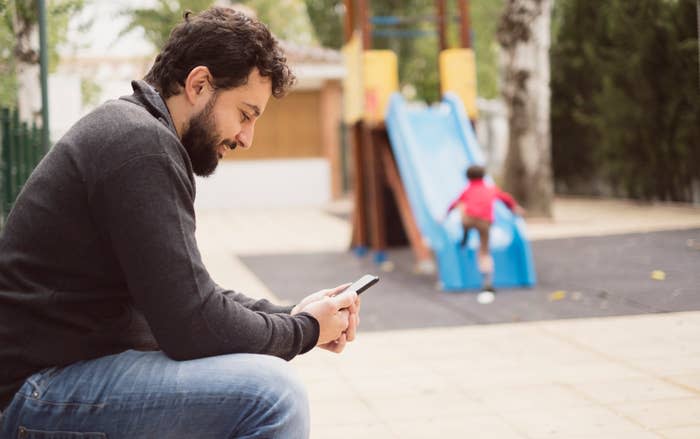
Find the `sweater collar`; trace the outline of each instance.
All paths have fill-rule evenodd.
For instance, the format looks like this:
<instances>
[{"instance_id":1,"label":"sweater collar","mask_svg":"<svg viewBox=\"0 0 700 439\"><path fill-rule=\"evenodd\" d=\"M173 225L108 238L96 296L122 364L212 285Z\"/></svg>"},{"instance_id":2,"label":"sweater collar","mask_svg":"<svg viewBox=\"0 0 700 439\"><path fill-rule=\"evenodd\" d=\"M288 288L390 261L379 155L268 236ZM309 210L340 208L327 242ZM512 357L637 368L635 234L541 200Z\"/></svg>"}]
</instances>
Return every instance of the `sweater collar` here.
<instances>
[{"instance_id":1,"label":"sweater collar","mask_svg":"<svg viewBox=\"0 0 700 439\"><path fill-rule=\"evenodd\" d=\"M128 101L138 105L144 108L164 125L170 129L177 138L177 133L169 111L165 102L156 89L146 82L142 80L135 80L131 82L133 91L132 95L120 97L120 99Z\"/></svg>"}]
</instances>

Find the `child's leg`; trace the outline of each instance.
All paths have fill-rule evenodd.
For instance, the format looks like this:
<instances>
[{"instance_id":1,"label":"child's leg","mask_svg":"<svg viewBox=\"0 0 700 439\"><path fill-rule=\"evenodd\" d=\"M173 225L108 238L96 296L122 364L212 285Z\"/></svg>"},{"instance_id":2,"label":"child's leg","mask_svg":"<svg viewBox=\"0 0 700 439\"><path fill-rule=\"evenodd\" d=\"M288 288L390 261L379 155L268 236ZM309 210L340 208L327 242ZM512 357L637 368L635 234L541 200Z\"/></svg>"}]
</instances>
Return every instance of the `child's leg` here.
<instances>
[{"instance_id":1,"label":"child's leg","mask_svg":"<svg viewBox=\"0 0 700 439\"><path fill-rule=\"evenodd\" d=\"M469 232L471 227L467 226L468 225L463 224L463 236L460 245L461 247L465 247L468 240Z\"/></svg>"},{"instance_id":2,"label":"child's leg","mask_svg":"<svg viewBox=\"0 0 700 439\"><path fill-rule=\"evenodd\" d=\"M463 236L460 245L461 247L465 247L467 243L470 229L475 226L474 218L470 217L463 210L462 214Z\"/></svg>"},{"instance_id":3,"label":"child's leg","mask_svg":"<svg viewBox=\"0 0 700 439\"><path fill-rule=\"evenodd\" d=\"M490 223L487 221L479 220L476 225L478 231L480 236L480 246L478 258L478 266L483 278L484 288L487 290L492 290L492 279L494 267L494 262L489 250L489 233Z\"/></svg>"}]
</instances>

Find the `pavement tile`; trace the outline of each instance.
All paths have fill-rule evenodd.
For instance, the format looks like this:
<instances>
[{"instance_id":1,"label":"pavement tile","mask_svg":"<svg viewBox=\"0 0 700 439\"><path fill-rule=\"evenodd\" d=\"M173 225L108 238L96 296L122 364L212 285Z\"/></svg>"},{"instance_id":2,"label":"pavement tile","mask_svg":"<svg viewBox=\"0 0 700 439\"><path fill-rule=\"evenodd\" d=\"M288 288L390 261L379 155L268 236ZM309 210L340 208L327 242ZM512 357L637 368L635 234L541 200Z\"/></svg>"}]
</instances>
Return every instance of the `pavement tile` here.
<instances>
[{"instance_id":1,"label":"pavement tile","mask_svg":"<svg viewBox=\"0 0 700 439\"><path fill-rule=\"evenodd\" d=\"M370 400L390 398L398 398L421 397L428 398L438 395L449 395L455 386L447 380L437 376L429 374L415 375L404 375L399 369L394 376L359 377L349 376L347 380L348 385L360 395Z\"/></svg>"},{"instance_id":2,"label":"pavement tile","mask_svg":"<svg viewBox=\"0 0 700 439\"><path fill-rule=\"evenodd\" d=\"M493 414L483 405L475 402L460 392L443 392L421 395L406 396L395 398L372 398L367 400L371 409L381 419L388 422L400 422L418 419L439 419L462 416Z\"/></svg>"},{"instance_id":3,"label":"pavement tile","mask_svg":"<svg viewBox=\"0 0 700 439\"><path fill-rule=\"evenodd\" d=\"M688 389L696 393L700 393L700 372L693 374L679 375L675 375L667 376L666 378L668 381L678 385L684 386Z\"/></svg>"},{"instance_id":4,"label":"pavement tile","mask_svg":"<svg viewBox=\"0 0 700 439\"><path fill-rule=\"evenodd\" d=\"M436 292L433 278L408 275L412 263L410 251L398 251L395 271L382 274L384 283L401 286L400 300L377 293L363 304L365 311L392 309L387 320L371 311L363 314L364 328L341 356L317 349L292 361L308 389L312 413L312 439L372 438L587 439L700 439L700 311L483 325L474 324L520 320L518 313L540 319L581 316L584 309L594 314L641 313L689 304L694 309L696 292L666 291L678 275L691 280L696 274L675 272L673 267L660 266L659 256L630 252L638 242L662 246L667 254L675 254L688 232L655 235L618 236L614 240L590 238L588 250L577 248L582 241L564 239L557 244L542 241L541 246L560 245L575 251L587 251L586 258L600 257L600 245L612 250L597 265L562 267L563 270L604 269L606 262L623 256L634 263L636 281L647 293L630 302L614 295L600 297L596 277L588 277L578 298L548 303L549 290L501 291L495 304L511 302L512 308L479 306L472 295ZM304 208L224 211L198 211L197 237L205 263L218 283L256 297L264 297L279 303L280 291L290 300L310 287L321 288L376 267L366 260L346 256L351 228L347 220L317 210ZM557 199L554 222L528 223L531 236L547 238L700 227L700 209L590 200ZM309 275L285 263L292 257L337 267L332 278L321 276L309 283ZM286 282L275 287L249 264L251 258L283 255L273 261L274 272ZM402 322L410 304L418 305L424 320L407 330ZM668 282L649 281L647 271L653 267L667 271ZM693 266L695 254L683 248L683 267ZM610 271L611 286L626 280ZM566 273L550 272L552 286ZM367 328L387 329L395 325L397 330L367 332ZM249 255L242 261L236 256Z\"/></svg>"},{"instance_id":5,"label":"pavement tile","mask_svg":"<svg viewBox=\"0 0 700 439\"><path fill-rule=\"evenodd\" d=\"M469 392L470 397L490 408L493 412L502 413L521 411L532 411L534 403L539 410L548 411L568 407L592 406L592 402L569 386L561 384L549 384L545 385L530 385L515 387L495 387L483 388L479 390L473 389Z\"/></svg>"},{"instance_id":6,"label":"pavement tile","mask_svg":"<svg viewBox=\"0 0 700 439\"><path fill-rule=\"evenodd\" d=\"M526 411L507 412L502 415L506 420L532 439L551 438L568 438L578 436L600 437L606 435L613 437L636 437L631 434L642 433L646 431L643 427L606 408L593 406L569 407L546 410L538 408L535 400L533 400L533 409Z\"/></svg>"},{"instance_id":7,"label":"pavement tile","mask_svg":"<svg viewBox=\"0 0 700 439\"><path fill-rule=\"evenodd\" d=\"M664 439L665 437L656 432L646 431L637 429L631 431L607 433L604 432L593 435L579 435L574 433L570 435L563 436L563 438L570 439Z\"/></svg>"},{"instance_id":8,"label":"pavement tile","mask_svg":"<svg viewBox=\"0 0 700 439\"><path fill-rule=\"evenodd\" d=\"M343 400L337 400L332 403L325 403L315 404L311 406L311 418L312 430L322 427L369 425L381 424L382 420L378 416L376 412L372 411L366 402L358 398L349 397Z\"/></svg>"},{"instance_id":9,"label":"pavement tile","mask_svg":"<svg viewBox=\"0 0 700 439\"><path fill-rule=\"evenodd\" d=\"M455 417L442 417L438 419L427 417L418 417L412 420L399 422L391 422L390 427L397 437L404 439L462 438L497 439L529 439L520 433L500 417L494 415L462 414Z\"/></svg>"},{"instance_id":10,"label":"pavement tile","mask_svg":"<svg viewBox=\"0 0 700 439\"><path fill-rule=\"evenodd\" d=\"M659 433L666 439L696 439L700 438L700 424L695 425L682 427L669 428L658 430L658 434Z\"/></svg>"},{"instance_id":11,"label":"pavement tile","mask_svg":"<svg viewBox=\"0 0 700 439\"><path fill-rule=\"evenodd\" d=\"M641 378L630 380L608 380L596 382L582 382L573 384L573 387L579 392L591 400L601 404L608 405L631 402L651 401L668 399L691 398L700 396L695 392L689 391L681 386L668 383L660 379L650 378Z\"/></svg>"},{"instance_id":12,"label":"pavement tile","mask_svg":"<svg viewBox=\"0 0 700 439\"><path fill-rule=\"evenodd\" d=\"M683 355L685 356L665 357L652 356L647 358L640 358L634 359L634 365L640 369L652 374L659 376L686 375L700 373L700 355ZM649 346L649 353L653 354L655 351L653 346Z\"/></svg>"},{"instance_id":13,"label":"pavement tile","mask_svg":"<svg viewBox=\"0 0 700 439\"><path fill-rule=\"evenodd\" d=\"M312 425L310 439L356 439L360 438L365 439L401 439L390 430L387 424L375 422L361 423L346 425Z\"/></svg>"},{"instance_id":14,"label":"pavement tile","mask_svg":"<svg viewBox=\"0 0 700 439\"><path fill-rule=\"evenodd\" d=\"M343 381L336 378L331 379L319 380L305 380L307 392L312 405L326 403L333 404L337 401L347 400L349 398L354 398L359 399L359 394L353 389L350 386L344 385Z\"/></svg>"},{"instance_id":15,"label":"pavement tile","mask_svg":"<svg viewBox=\"0 0 700 439\"><path fill-rule=\"evenodd\" d=\"M638 422L647 428L653 430L658 430L666 428L700 425L700 396L695 398L669 399L650 401L632 402L612 405L613 409Z\"/></svg>"}]
</instances>

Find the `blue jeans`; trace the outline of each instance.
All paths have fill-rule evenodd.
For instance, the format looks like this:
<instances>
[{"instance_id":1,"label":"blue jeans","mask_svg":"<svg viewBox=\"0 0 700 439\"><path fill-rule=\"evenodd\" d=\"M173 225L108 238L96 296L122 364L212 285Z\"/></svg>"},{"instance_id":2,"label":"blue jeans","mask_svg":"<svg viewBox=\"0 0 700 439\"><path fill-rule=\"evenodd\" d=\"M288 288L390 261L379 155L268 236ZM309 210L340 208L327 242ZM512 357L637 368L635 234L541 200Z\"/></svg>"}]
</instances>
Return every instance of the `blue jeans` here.
<instances>
[{"instance_id":1,"label":"blue jeans","mask_svg":"<svg viewBox=\"0 0 700 439\"><path fill-rule=\"evenodd\" d=\"M127 351L119 354L77 363L61 368L51 368L29 377L4 412L0 421L0 438L53 439L140 439L307 438L309 433L309 408L307 396L302 384L285 361L272 356L248 354L234 354L180 362L170 359L161 352Z\"/></svg>"}]
</instances>

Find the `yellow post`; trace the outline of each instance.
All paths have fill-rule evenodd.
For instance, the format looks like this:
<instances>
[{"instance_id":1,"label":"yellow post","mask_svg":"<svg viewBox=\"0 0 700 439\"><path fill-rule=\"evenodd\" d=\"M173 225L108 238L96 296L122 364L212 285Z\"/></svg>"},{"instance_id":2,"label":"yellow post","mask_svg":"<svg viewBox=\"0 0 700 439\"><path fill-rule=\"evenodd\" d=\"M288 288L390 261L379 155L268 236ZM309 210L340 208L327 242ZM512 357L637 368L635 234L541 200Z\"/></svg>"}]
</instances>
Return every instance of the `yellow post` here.
<instances>
[{"instance_id":1,"label":"yellow post","mask_svg":"<svg viewBox=\"0 0 700 439\"><path fill-rule=\"evenodd\" d=\"M343 79L343 119L346 124L351 125L359 121L363 116L364 111L363 104L362 62L363 54L359 32L355 31L349 41L342 47L341 52L343 57L346 73Z\"/></svg>"},{"instance_id":2,"label":"yellow post","mask_svg":"<svg viewBox=\"0 0 700 439\"><path fill-rule=\"evenodd\" d=\"M475 56L473 49L458 48L442 50L439 57L440 80L442 93L449 92L455 93L462 100L469 118L475 120L478 116L478 110L476 105L477 89Z\"/></svg>"},{"instance_id":3,"label":"yellow post","mask_svg":"<svg viewBox=\"0 0 700 439\"><path fill-rule=\"evenodd\" d=\"M365 120L371 123L383 122L390 95L398 90L398 62L396 54L392 51L388 50L368 50L364 52L363 63L363 78L365 94L364 107Z\"/></svg>"}]
</instances>

